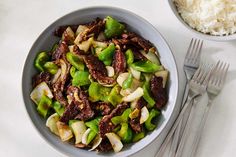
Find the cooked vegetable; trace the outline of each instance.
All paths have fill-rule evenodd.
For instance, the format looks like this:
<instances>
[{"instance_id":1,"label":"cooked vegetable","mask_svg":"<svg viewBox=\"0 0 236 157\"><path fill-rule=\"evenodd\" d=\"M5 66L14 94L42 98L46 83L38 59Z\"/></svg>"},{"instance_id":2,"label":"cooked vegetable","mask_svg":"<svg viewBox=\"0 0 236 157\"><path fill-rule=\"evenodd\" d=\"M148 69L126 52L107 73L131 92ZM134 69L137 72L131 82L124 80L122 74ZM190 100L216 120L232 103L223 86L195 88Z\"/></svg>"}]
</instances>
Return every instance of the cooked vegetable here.
<instances>
[{"instance_id":1,"label":"cooked vegetable","mask_svg":"<svg viewBox=\"0 0 236 157\"><path fill-rule=\"evenodd\" d=\"M113 43L111 44L106 48L99 53L98 56L99 60L103 61L106 66L107 64L107 66L111 64L112 60L115 50L115 46Z\"/></svg>"},{"instance_id":2,"label":"cooked vegetable","mask_svg":"<svg viewBox=\"0 0 236 157\"><path fill-rule=\"evenodd\" d=\"M40 71L44 71L44 67L43 67L45 63L49 60L49 56L48 56L47 52L42 52L38 54L35 60L35 63L34 64L36 68Z\"/></svg>"},{"instance_id":3,"label":"cooked vegetable","mask_svg":"<svg viewBox=\"0 0 236 157\"><path fill-rule=\"evenodd\" d=\"M124 89L130 88L132 84L133 80L133 78L132 74L129 74L128 78L123 82L122 87Z\"/></svg>"},{"instance_id":4,"label":"cooked vegetable","mask_svg":"<svg viewBox=\"0 0 236 157\"><path fill-rule=\"evenodd\" d=\"M38 104L42 96L44 95L51 99L52 97L53 99L53 95L50 89L46 83L47 82L43 82L39 84L33 89L33 90L30 95L31 99L37 104Z\"/></svg>"},{"instance_id":5,"label":"cooked vegetable","mask_svg":"<svg viewBox=\"0 0 236 157\"><path fill-rule=\"evenodd\" d=\"M136 142L140 140L145 137L145 132L143 130L142 132L135 134L134 134L132 142Z\"/></svg>"},{"instance_id":6,"label":"cooked vegetable","mask_svg":"<svg viewBox=\"0 0 236 157\"><path fill-rule=\"evenodd\" d=\"M62 40L68 42L69 44L73 44L73 43L75 39L75 35L72 29L70 28L72 27L67 27L67 28L62 35Z\"/></svg>"},{"instance_id":7,"label":"cooked vegetable","mask_svg":"<svg viewBox=\"0 0 236 157\"><path fill-rule=\"evenodd\" d=\"M148 81L144 83L143 87L143 91L144 93L143 98L144 98L147 103L148 101L148 107L150 108L154 107L155 103L154 99L151 97L150 92L150 82Z\"/></svg>"},{"instance_id":8,"label":"cooked vegetable","mask_svg":"<svg viewBox=\"0 0 236 157\"><path fill-rule=\"evenodd\" d=\"M149 116L149 112L146 106L144 106L141 110L140 124L143 124L146 120L147 122L147 120Z\"/></svg>"},{"instance_id":9,"label":"cooked vegetable","mask_svg":"<svg viewBox=\"0 0 236 157\"><path fill-rule=\"evenodd\" d=\"M119 137L120 136L118 136L114 133L106 133L106 136L110 142L114 151L115 152L119 152L123 147L123 145Z\"/></svg>"},{"instance_id":10,"label":"cooked vegetable","mask_svg":"<svg viewBox=\"0 0 236 157\"><path fill-rule=\"evenodd\" d=\"M80 86L89 85L90 83L89 76L89 72L85 71L76 71L74 74L72 81L72 85L75 86Z\"/></svg>"},{"instance_id":11,"label":"cooked vegetable","mask_svg":"<svg viewBox=\"0 0 236 157\"><path fill-rule=\"evenodd\" d=\"M132 65L131 63L131 67L135 69L136 70L143 72L152 73L157 71L161 69L161 66L160 66L149 61L140 61L136 62L135 61Z\"/></svg>"},{"instance_id":12,"label":"cooked vegetable","mask_svg":"<svg viewBox=\"0 0 236 157\"><path fill-rule=\"evenodd\" d=\"M85 70L84 69L84 64L82 62L77 56L70 52L69 51L66 55L66 57L70 64L72 65L77 69L81 71Z\"/></svg>"},{"instance_id":13,"label":"cooked vegetable","mask_svg":"<svg viewBox=\"0 0 236 157\"><path fill-rule=\"evenodd\" d=\"M140 87L138 87L134 92L129 95L125 97L123 97L123 101L127 102L131 102L137 99L138 99L143 96L144 93L142 88Z\"/></svg>"},{"instance_id":14,"label":"cooked vegetable","mask_svg":"<svg viewBox=\"0 0 236 157\"><path fill-rule=\"evenodd\" d=\"M63 116L61 115L63 114L65 109L63 105L62 105L57 101L56 101L52 103L52 106L53 108L59 116Z\"/></svg>"},{"instance_id":15,"label":"cooked vegetable","mask_svg":"<svg viewBox=\"0 0 236 157\"><path fill-rule=\"evenodd\" d=\"M167 80L168 80L168 71L166 70L162 70L164 71L159 71L155 73L155 76L158 77L162 77L163 79L163 88L165 88Z\"/></svg>"},{"instance_id":16,"label":"cooked vegetable","mask_svg":"<svg viewBox=\"0 0 236 157\"><path fill-rule=\"evenodd\" d=\"M124 81L127 80L128 76L129 78L129 73L127 72L125 73L121 73L117 78L117 83L122 87Z\"/></svg>"},{"instance_id":17,"label":"cooked vegetable","mask_svg":"<svg viewBox=\"0 0 236 157\"><path fill-rule=\"evenodd\" d=\"M154 130L156 127L156 125L152 123L152 120L156 117L160 115L160 112L157 110L156 109L152 109L147 120L145 122L145 128L150 131Z\"/></svg>"},{"instance_id":18,"label":"cooked vegetable","mask_svg":"<svg viewBox=\"0 0 236 157\"><path fill-rule=\"evenodd\" d=\"M57 124L57 128L58 128L59 135L62 141L67 141L73 137L73 134L69 126L62 122L59 121L55 124Z\"/></svg>"},{"instance_id":19,"label":"cooked vegetable","mask_svg":"<svg viewBox=\"0 0 236 157\"><path fill-rule=\"evenodd\" d=\"M87 145L90 144L91 141L96 137L97 133L95 131L91 130L88 135L87 138L87 142L86 140Z\"/></svg>"},{"instance_id":20,"label":"cooked vegetable","mask_svg":"<svg viewBox=\"0 0 236 157\"><path fill-rule=\"evenodd\" d=\"M46 96L44 95L43 95L40 100L37 107L37 112L38 110L39 114L41 114L44 118L48 115L49 109L50 108L52 104L52 100Z\"/></svg>"},{"instance_id":21,"label":"cooked vegetable","mask_svg":"<svg viewBox=\"0 0 236 157\"><path fill-rule=\"evenodd\" d=\"M132 110L129 108L125 110L121 116L116 116L111 119L112 123L115 125L117 125L123 122L128 122L129 114L130 114Z\"/></svg>"},{"instance_id":22,"label":"cooked vegetable","mask_svg":"<svg viewBox=\"0 0 236 157\"><path fill-rule=\"evenodd\" d=\"M93 145L91 149L88 150L91 151L95 149L99 146L102 141L102 139L98 134L93 141Z\"/></svg>"},{"instance_id":23,"label":"cooked vegetable","mask_svg":"<svg viewBox=\"0 0 236 157\"><path fill-rule=\"evenodd\" d=\"M126 143L130 143L132 141L133 133L131 129L128 124L129 123L121 123L121 127L120 131L117 132L117 133L121 138L122 142Z\"/></svg>"},{"instance_id":24,"label":"cooked vegetable","mask_svg":"<svg viewBox=\"0 0 236 157\"><path fill-rule=\"evenodd\" d=\"M132 64L134 60L134 56L132 51L133 50L129 49L125 52L126 60L128 65Z\"/></svg>"},{"instance_id":25,"label":"cooked vegetable","mask_svg":"<svg viewBox=\"0 0 236 157\"><path fill-rule=\"evenodd\" d=\"M50 131L59 136L59 132L56 124L59 120L59 115L56 113L53 114L49 117L48 118L46 122L46 126L50 129Z\"/></svg>"},{"instance_id":26,"label":"cooked vegetable","mask_svg":"<svg viewBox=\"0 0 236 157\"><path fill-rule=\"evenodd\" d=\"M75 144L81 143L82 141L82 137L86 130L86 127L84 122L82 121L74 120L76 121L72 121L70 125L74 134L75 138Z\"/></svg>"},{"instance_id":27,"label":"cooked vegetable","mask_svg":"<svg viewBox=\"0 0 236 157\"><path fill-rule=\"evenodd\" d=\"M103 87L103 86L96 82L92 82L89 87L88 91L90 100L94 102L101 100L102 101L108 101L107 98L108 100L108 96L111 90L111 89L107 87Z\"/></svg>"},{"instance_id":28,"label":"cooked vegetable","mask_svg":"<svg viewBox=\"0 0 236 157\"><path fill-rule=\"evenodd\" d=\"M70 69L70 74L72 78L74 77L76 70L76 69L73 65Z\"/></svg>"},{"instance_id":29,"label":"cooked vegetable","mask_svg":"<svg viewBox=\"0 0 236 157\"><path fill-rule=\"evenodd\" d=\"M105 31L104 31L106 38L110 38L116 36L118 36L122 34L125 28L125 26L124 25L120 23L116 20L109 16L108 15L105 19L106 22L105 27Z\"/></svg>"},{"instance_id":30,"label":"cooked vegetable","mask_svg":"<svg viewBox=\"0 0 236 157\"><path fill-rule=\"evenodd\" d=\"M130 67L130 71L133 76L135 79L140 80L141 74L141 72L134 69L135 68Z\"/></svg>"},{"instance_id":31,"label":"cooked vegetable","mask_svg":"<svg viewBox=\"0 0 236 157\"><path fill-rule=\"evenodd\" d=\"M114 68L111 66L106 66L107 71L108 75L108 77L113 77L115 75Z\"/></svg>"},{"instance_id":32,"label":"cooked vegetable","mask_svg":"<svg viewBox=\"0 0 236 157\"><path fill-rule=\"evenodd\" d=\"M88 51L94 40L92 36L91 38L90 38L87 40L80 43L79 39L81 38L76 38L74 42L79 48L79 49L85 51L83 52L88 52Z\"/></svg>"},{"instance_id":33,"label":"cooked vegetable","mask_svg":"<svg viewBox=\"0 0 236 157\"><path fill-rule=\"evenodd\" d=\"M140 110L136 108L129 114L130 119L133 119L138 117L140 112Z\"/></svg>"},{"instance_id":34,"label":"cooked vegetable","mask_svg":"<svg viewBox=\"0 0 236 157\"><path fill-rule=\"evenodd\" d=\"M143 56L144 56L153 63L157 65L160 65L160 62L156 54L154 53L156 52L151 52L150 50L147 54L145 51L142 50L140 51Z\"/></svg>"},{"instance_id":35,"label":"cooked vegetable","mask_svg":"<svg viewBox=\"0 0 236 157\"><path fill-rule=\"evenodd\" d=\"M84 133L82 137L82 142L83 144L88 145L88 136L91 131L91 129L89 127Z\"/></svg>"},{"instance_id":36,"label":"cooked vegetable","mask_svg":"<svg viewBox=\"0 0 236 157\"><path fill-rule=\"evenodd\" d=\"M95 119L87 122L86 121L85 125L95 132L98 133L99 129L98 131L98 126L99 122L101 119L101 117L99 117Z\"/></svg>"},{"instance_id":37,"label":"cooked vegetable","mask_svg":"<svg viewBox=\"0 0 236 157\"><path fill-rule=\"evenodd\" d=\"M121 87L117 85L113 87L109 95L108 94L108 99L107 100L114 106L115 106L120 103L122 102L122 96L120 94Z\"/></svg>"},{"instance_id":38,"label":"cooked vegetable","mask_svg":"<svg viewBox=\"0 0 236 157\"><path fill-rule=\"evenodd\" d=\"M54 75L55 74L57 73L58 67L57 65L52 62L46 62L43 66L44 69L50 73Z\"/></svg>"}]
</instances>

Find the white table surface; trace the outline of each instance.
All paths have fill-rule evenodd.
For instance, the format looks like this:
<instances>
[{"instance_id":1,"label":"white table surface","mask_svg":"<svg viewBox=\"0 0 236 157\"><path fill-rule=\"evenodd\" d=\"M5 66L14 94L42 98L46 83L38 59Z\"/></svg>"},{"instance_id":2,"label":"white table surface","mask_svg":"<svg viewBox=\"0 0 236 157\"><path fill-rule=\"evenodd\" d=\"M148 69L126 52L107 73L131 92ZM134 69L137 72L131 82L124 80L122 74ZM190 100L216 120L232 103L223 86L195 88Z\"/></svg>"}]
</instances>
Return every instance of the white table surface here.
<instances>
[{"instance_id":1,"label":"white table surface","mask_svg":"<svg viewBox=\"0 0 236 157\"><path fill-rule=\"evenodd\" d=\"M182 69L183 61L189 42L192 36L177 20L169 8L166 0L72 0L1 0L0 3L0 60L0 93L1 97L0 110L0 157L41 157L45 156L64 157L64 155L56 151L41 138L30 121L27 114L22 100L21 91L21 80L23 65L30 48L33 43L43 30L56 19L70 12L84 7L102 5L113 6L123 8L131 11L145 18L158 29L168 42L174 54L178 64L180 79L180 98L183 91L184 76ZM234 157L236 153L236 105L234 100L236 91L236 41L219 43L219 42L206 41L203 50L203 59L209 61L215 62L219 59L229 62L231 64L229 73L225 87L215 101L206 124L202 139L197 153L197 157ZM153 157L158 146L158 138L155 142L134 156L140 157L146 155Z\"/></svg>"}]
</instances>

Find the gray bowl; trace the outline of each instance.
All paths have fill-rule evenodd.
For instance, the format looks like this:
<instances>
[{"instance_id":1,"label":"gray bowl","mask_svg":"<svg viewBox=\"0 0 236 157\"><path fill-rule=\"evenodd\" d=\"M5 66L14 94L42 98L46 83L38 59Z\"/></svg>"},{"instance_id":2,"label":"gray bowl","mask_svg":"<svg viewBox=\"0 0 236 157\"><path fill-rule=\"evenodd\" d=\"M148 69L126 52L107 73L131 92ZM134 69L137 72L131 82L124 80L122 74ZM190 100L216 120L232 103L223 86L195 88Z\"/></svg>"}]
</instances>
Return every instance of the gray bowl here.
<instances>
[{"instance_id":1,"label":"gray bowl","mask_svg":"<svg viewBox=\"0 0 236 157\"><path fill-rule=\"evenodd\" d=\"M178 11L174 3L174 0L168 0L169 5L171 9L175 16L179 21L189 32L193 34L193 36L196 36L202 39L210 40L215 41L222 41L220 42L227 41L236 40L236 33L231 35L223 36L216 36L208 34L205 34L196 30L191 27L186 23L178 12Z\"/></svg>"},{"instance_id":2,"label":"gray bowl","mask_svg":"<svg viewBox=\"0 0 236 157\"><path fill-rule=\"evenodd\" d=\"M22 87L23 97L26 109L35 127L45 140L55 148L65 154L72 157L85 156L91 157L108 156L121 157L128 156L137 152L145 147L158 137L168 122L172 114L174 107L176 103L178 88L178 75L175 61L170 49L166 42L158 31L149 23L142 18L128 11L122 9L109 7L95 7L93 8L89 8L83 9L76 11L64 16L53 23L40 35L33 45L29 53L25 62L23 73L22 82ZM162 116L159 120L159 125L154 131L149 133L145 138L136 143L125 146L121 152L117 153L112 153L105 154L93 152L76 148L70 143L62 142L58 137L51 133L45 125L45 119L39 116L36 110L35 104L31 101L30 96L32 89L31 82L32 78L37 72L33 66L35 58L38 52L45 50L49 50L56 41L59 39L53 36L53 32L58 26L72 24L77 24L89 22L97 17L103 18L108 15L112 16L115 18L128 24L128 29L133 31L139 34L145 38L149 40L156 46L159 51L161 57L161 61L165 67L169 70L170 74L168 91L169 95L169 99L168 103L166 107L162 112Z\"/></svg>"}]
</instances>

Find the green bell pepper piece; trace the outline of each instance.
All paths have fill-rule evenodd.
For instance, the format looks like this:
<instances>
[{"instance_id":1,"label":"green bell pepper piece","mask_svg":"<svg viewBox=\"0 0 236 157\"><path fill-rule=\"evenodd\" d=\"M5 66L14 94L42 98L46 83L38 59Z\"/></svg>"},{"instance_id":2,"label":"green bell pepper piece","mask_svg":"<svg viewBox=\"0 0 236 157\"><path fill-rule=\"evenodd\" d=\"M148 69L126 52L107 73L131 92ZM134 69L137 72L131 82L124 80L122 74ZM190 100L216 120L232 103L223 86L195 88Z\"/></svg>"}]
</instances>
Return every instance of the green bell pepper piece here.
<instances>
[{"instance_id":1,"label":"green bell pepper piece","mask_svg":"<svg viewBox=\"0 0 236 157\"><path fill-rule=\"evenodd\" d=\"M122 142L126 143L130 143L132 141L133 133L131 129L128 124L129 123L121 123L121 128L117 133L121 138Z\"/></svg>"},{"instance_id":2,"label":"green bell pepper piece","mask_svg":"<svg viewBox=\"0 0 236 157\"><path fill-rule=\"evenodd\" d=\"M126 60L126 61L128 65L132 64L134 60L134 56L132 51L133 50L129 49L125 52Z\"/></svg>"},{"instance_id":3,"label":"green bell pepper piece","mask_svg":"<svg viewBox=\"0 0 236 157\"><path fill-rule=\"evenodd\" d=\"M62 116L65 110L64 106L63 106L57 101L56 101L52 103L52 106L53 108L59 116Z\"/></svg>"},{"instance_id":4,"label":"green bell pepper piece","mask_svg":"<svg viewBox=\"0 0 236 157\"><path fill-rule=\"evenodd\" d=\"M107 100L114 106L115 106L120 103L122 102L122 96L120 94L121 87L118 85L117 85L113 87L109 95Z\"/></svg>"},{"instance_id":5,"label":"green bell pepper piece","mask_svg":"<svg viewBox=\"0 0 236 157\"><path fill-rule=\"evenodd\" d=\"M98 133L99 129L98 130L98 125L101 119L101 117L99 117L97 118L92 120L85 123L85 125L95 132Z\"/></svg>"},{"instance_id":6,"label":"green bell pepper piece","mask_svg":"<svg viewBox=\"0 0 236 157\"><path fill-rule=\"evenodd\" d=\"M70 69L70 74L72 78L74 77L76 70L76 69L73 65Z\"/></svg>"},{"instance_id":7,"label":"green bell pepper piece","mask_svg":"<svg viewBox=\"0 0 236 157\"><path fill-rule=\"evenodd\" d=\"M99 100L103 101L108 102L108 96L111 90L111 88L105 87L104 87L98 83L96 82L92 82L89 87L88 91L90 100L93 102L99 101Z\"/></svg>"},{"instance_id":8,"label":"green bell pepper piece","mask_svg":"<svg viewBox=\"0 0 236 157\"><path fill-rule=\"evenodd\" d=\"M128 122L129 115L132 111L132 109L130 108L126 109L122 114L123 115L113 117L111 120L114 125L117 125L124 122L124 123L127 122Z\"/></svg>"},{"instance_id":9,"label":"green bell pepper piece","mask_svg":"<svg viewBox=\"0 0 236 157\"><path fill-rule=\"evenodd\" d=\"M48 56L47 52L42 52L38 54L35 60L35 63L34 64L36 68L40 71L44 71L44 69L43 65L49 60L49 56Z\"/></svg>"},{"instance_id":10,"label":"green bell pepper piece","mask_svg":"<svg viewBox=\"0 0 236 157\"><path fill-rule=\"evenodd\" d=\"M57 73L58 69L58 67L55 63L51 62L46 62L43 66L44 69L50 73L54 75L55 74Z\"/></svg>"},{"instance_id":11,"label":"green bell pepper piece","mask_svg":"<svg viewBox=\"0 0 236 157\"><path fill-rule=\"evenodd\" d=\"M79 57L75 55L71 52L69 52L66 54L66 58L71 65L72 65L77 69L81 71L83 71L85 67L83 63L79 58Z\"/></svg>"},{"instance_id":12,"label":"green bell pepper piece","mask_svg":"<svg viewBox=\"0 0 236 157\"><path fill-rule=\"evenodd\" d=\"M95 131L91 130L88 135L87 138L87 144L88 144L96 137L97 133Z\"/></svg>"},{"instance_id":13,"label":"green bell pepper piece","mask_svg":"<svg viewBox=\"0 0 236 157\"><path fill-rule=\"evenodd\" d=\"M155 103L154 99L151 97L150 92L150 82L148 81L146 81L143 86L143 90L144 94L143 97L144 98L147 103L148 101L148 108L150 108L154 107Z\"/></svg>"},{"instance_id":14,"label":"green bell pepper piece","mask_svg":"<svg viewBox=\"0 0 236 157\"><path fill-rule=\"evenodd\" d=\"M149 117L148 118L145 122L145 128L149 131L151 131L155 129L156 127L156 125L152 124L153 117L154 119L156 117L161 114L160 113L158 110L154 109L153 108L149 114Z\"/></svg>"},{"instance_id":15,"label":"green bell pepper piece","mask_svg":"<svg viewBox=\"0 0 236 157\"><path fill-rule=\"evenodd\" d=\"M133 80L133 77L131 73L130 73L127 79L123 82L122 87L124 89L130 88L132 84Z\"/></svg>"},{"instance_id":16,"label":"green bell pepper piece","mask_svg":"<svg viewBox=\"0 0 236 157\"><path fill-rule=\"evenodd\" d=\"M49 111L50 106L51 108L52 100L45 95L43 95L40 100L37 107L37 110L39 113L41 115L45 118L47 115Z\"/></svg>"},{"instance_id":17,"label":"green bell pepper piece","mask_svg":"<svg viewBox=\"0 0 236 157\"><path fill-rule=\"evenodd\" d=\"M121 35L123 32L125 28L125 26L117 21L118 20L111 18L113 17L107 16L105 19L106 23L105 24L105 29L104 33L107 39L108 38L109 38Z\"/></svg>"},{"instance_id":18,"label":"green bell pepper piece","mask_svg":"<svg viewBox=\"0 0 236 157\"><path fill-rule=\"evenodd\" d=\"M135 134L134 134L132 142L136 142L140 140L145 137L145 132L143 130L142 132Z\"/></svg>"},{"instance_id":19,"label":"green bell pepper piece","mask_svg":"<svg viewBox=\"0 0 236 157\"><path fill-rule=\"evenodd\" d=\"M131 64L131 67L138 71L150 73L153 73L161 69L163 67L159 65L157 65L149 61L137 61L139 62L135 62Z\"/></svg>"},{"instance_id":20,"label":"green bell pepper piece","mask_svg":"<svg viewBox=\"0 0 236 157\"><path fill-rule=\"evenodd\" d=\"M108 47L101 51L98 55L99 60L103 61L105 65L110 65L112 62L113 57L115 50L115 46L112 42Z\"/></svg>"},{"instance_id":21,"label":"green bell pepper piece","mask_svg":"<svg viewBox=\"0 0 236 157\"><path fill-rule=\"evenodd\" d=\"M51 49L51 52L53 52L57 49L58 45L57 42L56 45L55 43Z\"/></svg>"},{"instance_id":22,"label":"green bell pepper piece","mask_svg":"<svg viewBox=\"0 0 236 157\"><path fill-rule=\"evenodd\" d=\"M121 129L121 125L119 125L116 127L114 127L116 128L112 131L116 133Z\"/></svg>"},{"instance_id":23,"label":"green bell pepper piece","mask_svg":"<svg viewBox=\"0 0 236 157\"><path fill-rule=\"evenodd\" d=\"M72 80L72 85L75 86L82 86L90 84L89 76L89 72L85 71L76 71Z\"/></svg>"}]
</instances>

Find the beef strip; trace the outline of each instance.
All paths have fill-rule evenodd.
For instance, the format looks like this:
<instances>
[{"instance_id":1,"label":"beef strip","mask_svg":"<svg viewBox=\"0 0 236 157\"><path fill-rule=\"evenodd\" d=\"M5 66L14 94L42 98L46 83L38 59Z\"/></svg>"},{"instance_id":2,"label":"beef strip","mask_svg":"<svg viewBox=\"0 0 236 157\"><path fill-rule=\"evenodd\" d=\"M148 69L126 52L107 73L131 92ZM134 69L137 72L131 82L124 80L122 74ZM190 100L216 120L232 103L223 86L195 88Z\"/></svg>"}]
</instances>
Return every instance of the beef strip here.
<instances>
[{"instance_id":1,"label":"beef strip","mask_svg":"<svg viewBox=\"0 0 236 157\"><path fill-rule=\"evenodd\" d=\"M66 42L64 41L60 41L59 45L58 46L55 50L52 55L52 60L55 60L56 61L62 58L65 58L66 53L69 52L68 46Z\"/></svg>"},{"instance_id":2,"label":"beef strip","mask_svg":"<svg viewBox=\"0 0 236 157\"><path fill-rule=\"evenodd\" d=\"M108 139L109 138L104 137L106 138L102 139L102 141L97 148L98 151L101 152L107 152L112 150L112 146Z\"/></svg>"},{"instance_id":3,"label":"beef strip","mask_svg":"<svg viewBox=\"0 0 236 157\"><path fill-rule=\"evenodd\" d=\"M163 88L163 79L164 78L160 77L153 76L151 80L150 81L151 92L154 99L156 103L155 105L157 109L160 109L165 106L168 100L167 92L165 88Z\"/></svg>"},{"instance_id":4,"label":"beef strip","mask_svg":"<svg viewBox=\"0 0 236 157\"><path fill-rule=\"evenodd\" d=\"M84 61L86 65L89 70L90 73L93 78L101 83L106 84L112 84L116 81L112 78L107 76L107 71L105 66L103 62L101 61L95 56L91 54L91 55L84 56Z\"/></svg>"},{"instance_id":5,"label":"beef strip","mask_svg":"<svg viewBox=\"0 0 236 157\"><path fill-rule=\"evenodd\" d=\"M137 103L135 107L136 108L140 111L138 117L135 118L130 120L129 123L132 129L135 133L138 133L142 131L142 124L140 124L141 110L143 107L147 105L147 102L142 98L140 98Z\"/></svg>"},{"instance_id":6,"label":"beef strip","mask_svg":"<svg viewBox=\"0 0 236 157\"><path fill-rule=\"evenodd\" d=\"M42 82L46 82L48 86L49 85L50 87L50 84L51 76L49 72L42 72L38 74L33 77L32 81L33 87L35 87Z\"/></svg>"},{"instance_id":7,"label":"beef strip","mask_svg":"<svg viewBox=\"0 0 236 157\"><path fill-rule=\"evenodd\" d=\"M104 102L97 102L92 105L92 109L95 111L96 115L102 115L102 116L110 114L111 110L112 112L113 107L110 103Z\"/></svg>"},{"instance_id":8,"label":"beef strip","mask_svg":"<svg viewBox=\"0 0 236 157\"><path fill-rule=\"evenodd\" d=\"M117 106L110 114L103 117L99 123L99 132L101 137L104 138L105 138L105 134L111 132L112 132L112 131L115 127L115 125L111 122L111 118L115 116L121 115L124 111L126 109L129 107L128 104L123 102L124 103L122 103L118 105Z\"/></svg>"},{"instance_id":9,"label":"beef strip","mask_svg":"<svg viewBox=\"0 0 236 157\"><path fill-rule=\"evenodd\" d=\"M62 35L67 28L69 27L74 31L72 32L76 32L77 29L79 25L67 25L63 26L59 26L54 32L54 35L58 37L62 37Z\"/></svg>"},{"instance_id":10,"label":"beef strip","mask_svg":"<svg viewBox=\"0 0 236 157\"><path fill-rule=\"evenodd\" d=\"M122 73L125 72L126 68L126 61L125 56L123 52L120 51L122 50L116 50L113 61L113 65L112 65L114 69L116 74Z\"/></svg>"}]
</instances>

